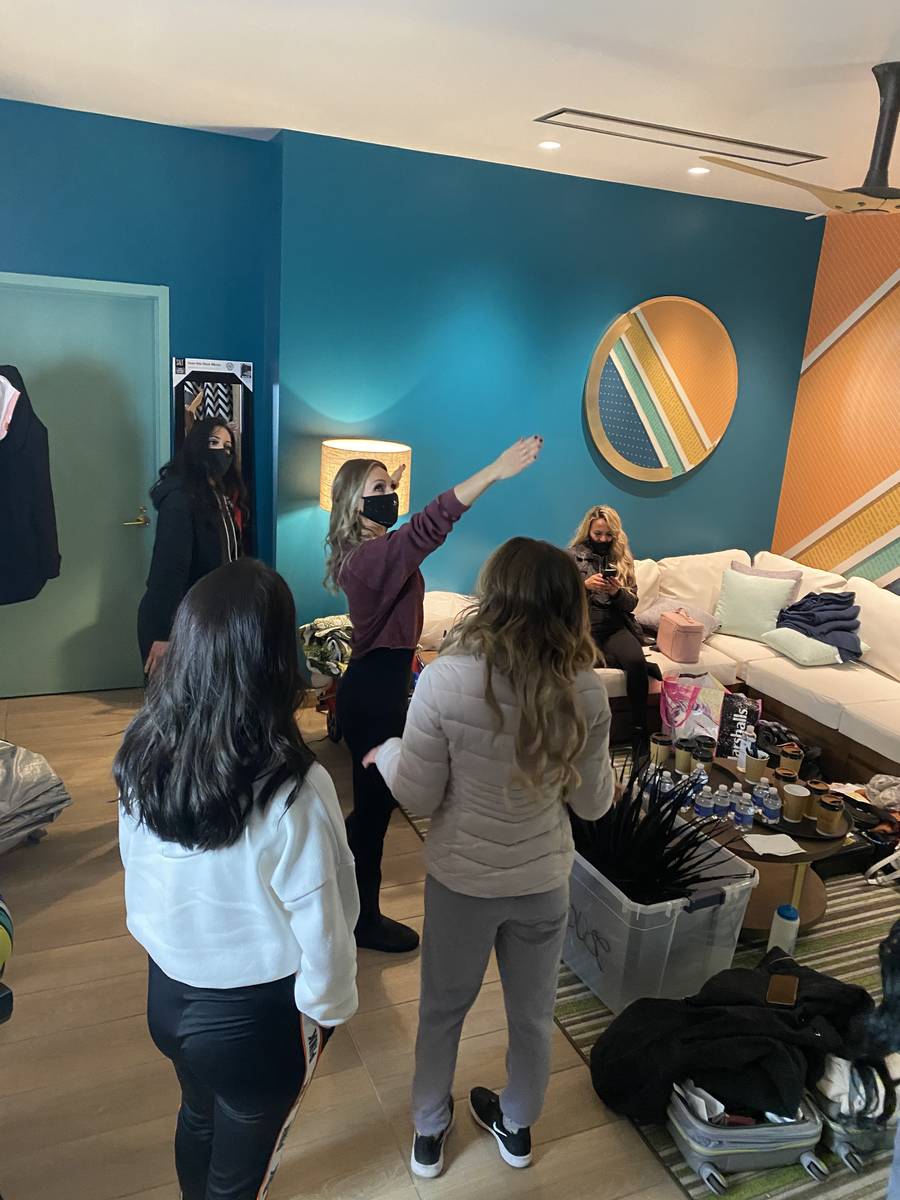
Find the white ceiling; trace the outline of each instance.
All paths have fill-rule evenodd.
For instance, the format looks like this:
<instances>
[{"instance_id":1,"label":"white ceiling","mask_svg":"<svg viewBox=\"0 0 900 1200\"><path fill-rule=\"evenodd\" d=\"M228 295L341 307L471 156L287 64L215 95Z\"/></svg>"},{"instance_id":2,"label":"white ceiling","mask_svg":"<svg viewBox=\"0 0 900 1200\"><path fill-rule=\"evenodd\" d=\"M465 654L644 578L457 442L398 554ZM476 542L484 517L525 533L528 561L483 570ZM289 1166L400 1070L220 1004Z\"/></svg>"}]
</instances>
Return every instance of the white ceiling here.
<instances>
[{"instance_id":1,"label":"white ceiling","mask_svg":"<svg viewBox=\"0 0 900 1200\"><path fill-rule=\"evenodd\" d=\"M717 169L701 179L686 175L695 153L534 124L534 118L559 107L577 108L810 151L828 160L788 170L799 178L843 188L863 182L879 104L871 65L900 57L900 6L896 0L627 0L347 0L29 0L4 7L0 64L0 96L163 123L248 133L287 128L604 179L811 211L820 207L796 190ZM536 148L546 136L563 143L553 155ZM891 181L900 186L900 148Z\"/></svg>"}]
</instances>

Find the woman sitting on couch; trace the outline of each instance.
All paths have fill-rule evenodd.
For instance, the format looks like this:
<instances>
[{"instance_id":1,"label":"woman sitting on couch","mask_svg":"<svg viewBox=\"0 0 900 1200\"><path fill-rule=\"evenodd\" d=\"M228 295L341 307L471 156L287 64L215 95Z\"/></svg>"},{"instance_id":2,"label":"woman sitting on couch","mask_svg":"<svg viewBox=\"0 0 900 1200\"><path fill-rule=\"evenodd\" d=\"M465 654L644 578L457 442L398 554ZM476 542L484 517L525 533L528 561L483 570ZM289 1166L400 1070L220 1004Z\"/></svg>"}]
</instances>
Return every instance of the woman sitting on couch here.
<instances>
[{"instance_id":1,"label":"woman sitting on couch","mask_svg":"<svg viewBox=\"0 0 900 1200\"><path fill-rule=\"evenodd\" d=\"M641 630L633 615L638 599L634 561L619 514L608 505L597 505L587 511L570 545L570 549L588 592L591 633L595 643L603 655L607 666L623 670L626 676L626 692L632 710L633 742L636 748L644 744L647 734L647 703L649 688L648 666L643 651Z\"/></svg>"}]
</instances>

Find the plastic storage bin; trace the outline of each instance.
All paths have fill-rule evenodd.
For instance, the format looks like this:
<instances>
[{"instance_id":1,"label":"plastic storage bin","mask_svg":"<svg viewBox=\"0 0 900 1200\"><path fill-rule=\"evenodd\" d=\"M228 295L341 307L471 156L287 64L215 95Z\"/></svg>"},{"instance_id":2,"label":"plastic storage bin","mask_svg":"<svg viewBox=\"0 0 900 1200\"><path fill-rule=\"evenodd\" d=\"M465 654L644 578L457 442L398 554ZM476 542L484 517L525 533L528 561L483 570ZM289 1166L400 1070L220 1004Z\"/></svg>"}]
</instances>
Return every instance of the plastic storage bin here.
<instances>
[{"instance_id":1,"label":"plastic storage bin","mask_svg":"<svg viewBox=\"0 0 900 1200\"><path fill-rule=\"evenodd\" d=\"M741 878L721 884L715 881L693 893L690 898L645 905L634 903L577 853L572 871L569 920L562 961L616 1014L641 997L681 998L696 993L709 978L730 966L749 899L759 879L756 869L722 846L704 870L705 877L736 873Z\"/></svg>"}]
</instances>

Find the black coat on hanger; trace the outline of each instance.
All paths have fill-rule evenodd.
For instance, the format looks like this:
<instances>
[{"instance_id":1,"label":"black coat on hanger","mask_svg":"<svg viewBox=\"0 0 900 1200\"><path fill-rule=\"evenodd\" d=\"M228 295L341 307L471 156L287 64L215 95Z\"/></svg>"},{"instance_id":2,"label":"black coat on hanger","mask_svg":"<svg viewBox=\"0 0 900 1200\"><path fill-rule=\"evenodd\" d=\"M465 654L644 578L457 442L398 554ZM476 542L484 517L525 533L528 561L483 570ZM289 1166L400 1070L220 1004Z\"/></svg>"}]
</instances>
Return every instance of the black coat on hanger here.
<instances>
[{"instance_id":1,"label":"black coat on hanger","mask_svg":"<svg viewBox=\"0 0 900 1200\"><path fill-rule=\"evenodd\" d=\"M48 580L60 575L60 557L49 463L49 447L47 430L34 412L21 375L16 367L0 365L0 374L20 393L5 437L0 440L0 585L0 604L11 604L33 599Z\"/></svg>"}]
</instances>

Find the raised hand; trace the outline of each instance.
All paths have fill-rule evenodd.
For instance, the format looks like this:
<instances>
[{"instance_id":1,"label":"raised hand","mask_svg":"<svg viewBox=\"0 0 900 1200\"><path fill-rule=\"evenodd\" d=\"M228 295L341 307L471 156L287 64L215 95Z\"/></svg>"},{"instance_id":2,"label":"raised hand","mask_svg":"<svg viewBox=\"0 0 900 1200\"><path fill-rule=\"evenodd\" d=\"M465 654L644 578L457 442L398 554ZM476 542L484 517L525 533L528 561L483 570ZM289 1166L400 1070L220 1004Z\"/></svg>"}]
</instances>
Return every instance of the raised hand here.
<instances>
[{"instance_id":1,"label":"raised hand","mask_svg":"<svg viewBox=\"0 0 900 1200\"><path fill-rule=\"evenodd\" d=\"M497 480L509 479L519 474L534 463L537 459L543 446L543 438L538 435L520 439L499 456L494 465Z\"/></svg>"}]
</instances>

